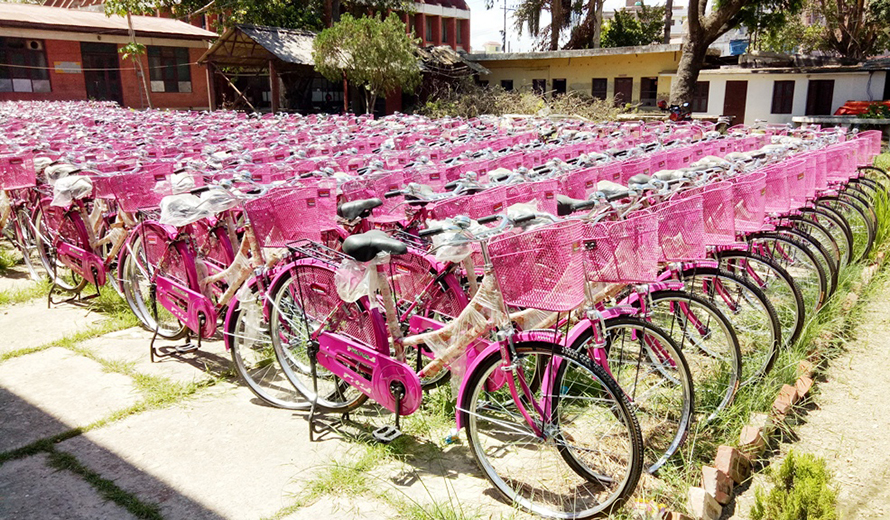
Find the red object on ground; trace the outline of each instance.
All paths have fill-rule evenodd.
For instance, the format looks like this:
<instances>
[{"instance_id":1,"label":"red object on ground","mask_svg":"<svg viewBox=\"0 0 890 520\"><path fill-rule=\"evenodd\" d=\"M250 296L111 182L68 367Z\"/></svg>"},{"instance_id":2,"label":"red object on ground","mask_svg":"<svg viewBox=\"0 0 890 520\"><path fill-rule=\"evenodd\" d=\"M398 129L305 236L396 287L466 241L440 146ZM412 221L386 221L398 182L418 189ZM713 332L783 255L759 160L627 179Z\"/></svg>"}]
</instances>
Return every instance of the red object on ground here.
<instances>
[{"instance_id":1,"label":"red object on ground","mask_svg":"<svg viewBox=\"0 0 890 520\"><path fill-rule=\"evenodd\" d=\"M846 103L837 109L834 115L859 115L864 113L868 110L869 106L875 103L880 103L890 108L890 101L875 101L871 102L867 101L847 101Z\"/></svg>"}]
</instances>

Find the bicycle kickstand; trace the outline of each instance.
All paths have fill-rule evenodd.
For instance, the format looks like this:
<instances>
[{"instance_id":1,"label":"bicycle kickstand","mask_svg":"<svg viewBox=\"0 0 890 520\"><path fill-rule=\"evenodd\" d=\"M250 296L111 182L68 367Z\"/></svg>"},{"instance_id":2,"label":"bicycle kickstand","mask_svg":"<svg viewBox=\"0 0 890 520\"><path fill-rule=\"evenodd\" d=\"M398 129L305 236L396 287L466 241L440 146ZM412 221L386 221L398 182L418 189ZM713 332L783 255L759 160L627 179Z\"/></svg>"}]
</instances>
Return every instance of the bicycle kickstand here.
<instances>
[{"instance_id":1,"label":"bicycle kickstand","mask_svg":"<svg viewBox=\"0 0 890 520\"><path fill-rule=\"evenodd\" d=\"M374 430L372 434L377 441L384 444L388 444L400 437L402 433L400 430L400 421L402 400L406 394L406 390L403 384L397 380L390 383L390 391L395 400L395 426L389 425L382 426Z\"/></svg>"}]
</instances>

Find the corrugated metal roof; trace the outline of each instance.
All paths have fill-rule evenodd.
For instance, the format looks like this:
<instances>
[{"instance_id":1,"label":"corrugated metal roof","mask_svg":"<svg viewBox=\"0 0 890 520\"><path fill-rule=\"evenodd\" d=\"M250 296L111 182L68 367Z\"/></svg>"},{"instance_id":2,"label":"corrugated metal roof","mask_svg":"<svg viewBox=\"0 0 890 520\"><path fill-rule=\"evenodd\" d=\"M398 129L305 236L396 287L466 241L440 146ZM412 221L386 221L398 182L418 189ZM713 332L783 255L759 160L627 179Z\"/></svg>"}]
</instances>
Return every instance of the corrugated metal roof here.
<instances>
[{"instance_id":1,"label":"corrugated metal roof","mask_svg":"<svg viewBox=\"0 0 890 520\"><path fill-rule=\"evenodd\" d=\"M309 31L252 25L238 25L239 29L253 40L284 62L301 65L313 65L312 51L315 34Z\"/></svg>"},{"instance_id":2,"label":"corrugated metal roof","mask_svg":"<svg viewBox=\"0 0 890 520\"><path fill-rule=\"evenodd\" d=\"M10 27L108 34L128 34L128 27L126 18L118 16L107 17L102 13L34 5L11 3L0 3L0 27ZM174 19L133 15L132 20L137 35L144 36L173 37L181 39L200 39L207 40L218 38L217 34Z\"/></svg>"}]
</instances>

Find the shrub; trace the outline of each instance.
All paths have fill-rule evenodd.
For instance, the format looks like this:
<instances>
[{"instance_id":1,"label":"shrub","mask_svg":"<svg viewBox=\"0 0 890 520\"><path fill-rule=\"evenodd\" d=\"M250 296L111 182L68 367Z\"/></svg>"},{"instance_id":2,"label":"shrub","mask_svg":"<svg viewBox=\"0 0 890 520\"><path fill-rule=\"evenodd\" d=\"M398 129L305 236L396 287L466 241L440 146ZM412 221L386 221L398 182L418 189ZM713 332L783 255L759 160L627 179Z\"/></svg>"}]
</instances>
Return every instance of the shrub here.
<instances>
[{"instance_id":1,"label":"shrub","mask_svg":"<svg viewBox=\"0 0 890 520\"><path fill-rule=\"evenodd\" d=\"M838 518L836 507L836 492L830 484L830 475L823 460L810 454L797 454L792 450L778 469L771 470L768 476L774 487L767 493L758 487L755 494L755 503L751 509L752 520L834 520Z\"/></svg>"},{"instance_id":2,"label":"shrub","mask_svg":"<svg viewBox=\"0 0 890 520\"><path fill-rule=\"evenodd\" d=\"M492 115L499 116L507 114L530 115L542 115L557 114L582 117L592 121L614 120L619 111L611 102L595 99L588 95L575 92L569 92L563 95L546 98L529 91L506 91L499 86L489 87L479 86L470 82L466 82L455 86L447 86L430 95L427 102L418 109L418 113L434 118L447 117L475 117L481 115Z\"/></svg>"}]
</instances>

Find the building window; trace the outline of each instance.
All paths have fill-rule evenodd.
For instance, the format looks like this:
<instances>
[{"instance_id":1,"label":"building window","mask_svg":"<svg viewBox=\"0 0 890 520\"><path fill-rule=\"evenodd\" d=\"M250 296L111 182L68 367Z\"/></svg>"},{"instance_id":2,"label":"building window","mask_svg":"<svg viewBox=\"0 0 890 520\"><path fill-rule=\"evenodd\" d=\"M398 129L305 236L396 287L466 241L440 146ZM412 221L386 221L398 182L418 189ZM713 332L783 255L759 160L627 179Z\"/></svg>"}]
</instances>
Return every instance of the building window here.
<instances>
[{"instance_id":1,"label":"building window","mask_svg":"<svg viewBox=\"0 0 890 520\"><path fill-rule=\"evenodd\" d=\"M477 85L483 88L488 88L489 84L489 81L487 80L478 80Z\"/></svg>"},{"instance_id":2,"label":"building window","mask_svg":"<svg viewBox=\"0 0 890 520\"><path fill-rule=\"evenodd\" d=\"M463 30L463 20L458 19L457 21L456 19L456 43L459 44L463 44L463 40L462 36Z\"/></svg>"},{"instance_id":3,"label":"building window","mask_svg":"<svg viewBox=\"0 0 890 520\"><path fill-rule=\"evenodd\" d=\"M792 110L795 81L792 80L788 81L775 81L773 90L771 114L791 114Z\"/></svg>"},{"instance_id":4,"label":"building window","mask_svg":"<svg viewBox=\"0 0 890 520\"><path fill-rule=\"evenodd\" d=\"M188 48L160 47L148 47L147 53L148 57L151 92L169 92L192 93L192 86L190 74Z\"/></svg>"},{"instance_id":5,"label":"building window","mask_svg":"<svg viewBox=\"0 0 890 520\"><path fill-rule=\"evenodd\" d=\"M43 41L0 37L0 92L51 92L51 87Z\"/></svg>"},{"instance_id":6,"label":"building window","mask_svg":"<svg viewBox=\"0 0 890 520\"><path fill-rule=\"evenodd\" d=\"M834 80L809 80L808 87L806 110L805 115L828 115L832 114L833 100Z\"/></svg>"},{"instance_id":7,"label":"building window","mask_svg":"<svg viewBox=\"0 0 890 520\"><path fill-rule=\"evenodd\" d=\"M693 112L708 112L709 85L709 81L700 81L695 84L691 107Z\"/></svg>"},{"instance_id":8,"label":"building window","mask_svg":"<svg viewBox=\"0 0 890 520\"><path fill-rule=\"evenodd\" d=\"M414 16L409 16L409 32L413 35L415 35L416 27L416 21Z\"/></svg>"},{"instance_id":9,"label":"building window","mask_svg":"<svg viewBox=\"0 0 890 520\"><path fill-rule=\"evenodd\" d=\"M448 42L449 39L448 34L448 30L447 21L444 17L441 21L441 41L444 43Z\"/></svg>"},{"instance_id":10,"label":"building window","mask_svg":"<svg viewBox=\"0 0 890 520\"><path fill-rule=\"evenodd\" d=\"M653 107L656 105L657 95L657 78L641 78L640 95L640 101L643 107Z\"/></svg>"},{"instance_id":11,"label":"building window","mask_svg":"<svg viewBox=\"0 0 890 520\"><path fill-rule=\"evenodd\" d=\"M596 99L605 100L607 95L607 78L592 78L592 97Z\"/></svg>"},{"instance_id":12,"label":"building window","mask_svg":"<svg viewBox=\"0 0 890 520\"><path fill-rule=\"evenodd\" d=\"M501 87L506 91L512 91L513 89L514 83L513 85L513 80L501 80Z\"/></svg>"},{"instance_id":13,"label":"building window","mask_svg":"<svg viewBox=\"0 0 890 520\"><path fill-rule=\"evenodd\" d=\"M532 84L533 92L538 95L543 95L546 90L546 79L533 79Z\"/></svg>"},{"instance_id":14,"label":"building window","mask_svg":"<svg viewBox=\"0 0 890 520\"><path fill-rule=\"evenodd\" d=\"M553 79L553 87L554 95L561 95L566 93L566 79Z\"/></svg>"},{"instance_id":15,"label":"building window","mask_svg":"<svg viewBox=\"0 0 890 520\"><path fill-rule=\"evenodd\" d=\"M425 17L425 35L426 41L433 42L433 23L432 18Z\"/></svg>"}]
</instances>

